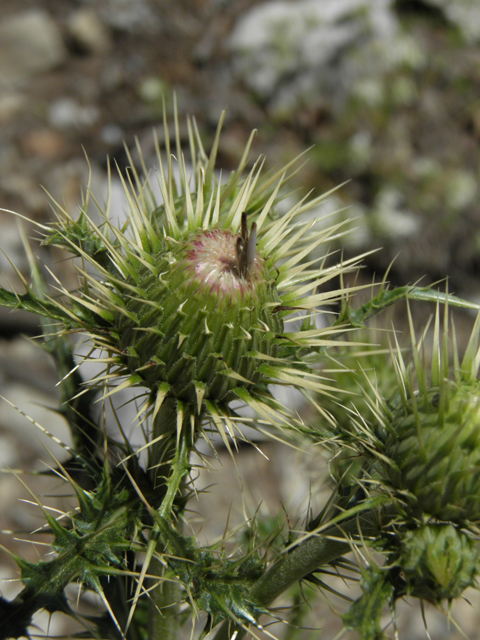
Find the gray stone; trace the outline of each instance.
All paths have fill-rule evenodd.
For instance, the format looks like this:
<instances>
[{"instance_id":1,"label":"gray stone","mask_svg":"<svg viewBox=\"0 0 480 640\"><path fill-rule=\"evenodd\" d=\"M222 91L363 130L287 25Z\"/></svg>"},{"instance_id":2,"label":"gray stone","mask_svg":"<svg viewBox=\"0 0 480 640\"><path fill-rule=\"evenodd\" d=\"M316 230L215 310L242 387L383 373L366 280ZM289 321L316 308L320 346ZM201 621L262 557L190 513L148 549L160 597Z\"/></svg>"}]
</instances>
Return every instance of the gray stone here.
<instances>
[{"instance_id":1,"label":"gray stone","mask_svg":"<svg viewBox=\"0 0 480 640\"><path fill-rule=\"evenodd\" d=\"M26 173L22 173L21 170L15 170L10 173L0 175L0 188L4 193L17 198L23 202L30 211L37 212L44 210L45 206L45 195L35 180Z\"/></svg>"},{"instance_id":2,"label":"gray stone","mask_svg":"<svg viewBox=\"0 0 480 640\"><path fill-rule=\"evenodd\" d=\"M0 85L12 84L14 85L37 73L44 72L56 67L66 59L66 52L61 35L55 23L47 12L39 10L24 11L0 22Z\"/></svg>"},{"instance_id":3,"label":"gray stone","mask_svg":"<svg viewBox=\"0 0 480 640\"><path fill-rule=\"evenodd\" d=\"M17 459L24 460L29 457L37 458L52 464L52 460L47 451L51 451L62 459L68 458L68 453L45 434L41 427L33 424L32 420L68 445L72 444L70 430L65 420L56 410L59 404L59 392L56 386L57 378L50 356L36 344L23 338L16 339L0 342L0 371L2 391L2 398L0 402L0 446L2 450L0 457L13 456L15 452L8 452L5 445L12 444L17 451Z\"/></svg>"},{"instance_id":4,"label":"gray stone","mask_svg":"<svg viewBox=\"0 0 480 640\"><path fill-rule=\"evenodd\" d=\"M17 448L12 438L0 434L0 469L14 468L17 462L18 457L17 454Z\"/></svg>"},{"instance_id":5,"label":"gray stone","mask_svg":"<svg viewBox=\"0 0 480 640\"><path fill-rule=\"evenodd\" d=\"M235 71L252 90L270 102L270 108L279 113L285 113L301 104L311 104L323 96L334 103L342 102L355 88L356 84L367 78L379 79L383 72L399 65L418 65L423 59L409 36L402 33L391 0L302 0L294 3L281 0L272 0L254 8L242 16L233 29L229 44Z\"/></svg>"},{"instance_id":6,"label":"gray stone","mask_svg":"<svg viewBox=\"0 0 480 640\"><path fill-rule=\"evenodd\" d=\"M64 97L56 100L50 105L48 116L49 123L54 127L63 130L75 129L80 130L96 123L100 114L98 107L91 105L80 105L74 98L68 97Z\"/></svg>"},{"instance_id":7,"label":"gray stone","mask_svg":"<svg viewBox=\"0 0 480 640\"><path fill-rule=\"evenodd\" d=\"M118 125L113 123L109 123L104 126L101 131L101 140L111 147L117 145L121 144L125 137L123 129Z\"/></svg>"},{"instance_id":8,"label":"gray stone","mask_svg":"<svg viewBox=\"0 0 480 640\"><path fill-rule=\"evenodd\" d=\"M111 27L120 31L141 31L151 33L156 33L161 27L161 23L158 16L152 9L147 0L137 0L134 3L130 0L107 0L103 4L101 16L105 23Z\"/></svg>"}]
</instances>

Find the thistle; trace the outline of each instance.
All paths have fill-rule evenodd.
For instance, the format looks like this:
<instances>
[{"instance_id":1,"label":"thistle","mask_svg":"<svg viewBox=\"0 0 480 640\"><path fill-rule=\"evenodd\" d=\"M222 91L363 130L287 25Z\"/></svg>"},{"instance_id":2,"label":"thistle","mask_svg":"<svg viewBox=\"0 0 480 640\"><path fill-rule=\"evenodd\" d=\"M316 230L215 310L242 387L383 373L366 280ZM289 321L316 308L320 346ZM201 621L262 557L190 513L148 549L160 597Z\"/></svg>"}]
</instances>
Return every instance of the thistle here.
<instances>
[{"instance_id":1,"label":"thistle","mask_svg":"<svg viewBox=\"0 0 480 640\"><path fill-rule=\"evenodd\" d=\"M251 138L238 168L226 182L214 175L214 167L222 120L208 158L193 123L189 121L189 142L193 175L189 177L176 122L176 144L180 179L175 180L168 128L165 120L165 158L157 141L157 176L148 173L142 156L143 177L134 169L122 180L129 209L126 225L121 230L110 221L109 210L99 207L103 224L96 225L86 211L94 197L89 191L77 222L57 204L57 223L42 229L45 244L62 246L90 267L79 267L81 286L74 293L59 286L64 297L47 300L67 331L80 329L89 335L94 349L101 350L105 371L94 383L110 387L103 397L129 386L147 387L148 396L140 414L158 424L163 404L176 419L168 419L168 429L179 432L184 424L195 425L194 440L205 420L212 420L228 447L228 436L235 438L237 433L230 402L238 399L258 411L263 418L280 426L288 423L288 411L272 397L269 387L272 383L325 392L331 390L301 353L312 353L338 340L339 327L317 328L318 305L330 305L341 299L342 291L326 289L330 280L357 267L358 258L325 268L326 253L305 262L316 248L342 233L342 224L316 230L317 219L304 221L301 214L316 207L329 194L301 201L281 216L277 206L288 177L289 166L274 174L262 177L263 159L259 159L245 177L242 173L248 158ZM301 320L300 328L288 331L288 323ZM155 180L161 192L161 200L154 195Z\"/></svg>"},{"instance_id":2,"label":"thistle","mask_svg":"<svg viewBox=\"0 0 480 640\"><path fill-rule=\"evenodd\" d=\"M477 378L480 361L480 316L478 316L463 357L459 355L454 331L452 340L449 322L449 308L446 304L443 318L437 305L431 345L427 344L428 325L421 339L417 340L409 310L411 349L401 348L395 335L395 348L390 348L390 375L394 373L395 383L385 385L385 379L376 381L369 371L364 371L365 389L358 409L350 409L350 420L343 419L331 432L331 443L344 445L339 452L341 476L338 480L339 504L342 509L383 506L378 510L381 526L375 537L375 548L385 553L385 566L377 566L374 560L362 572L362 594L344 617L345 626L358 631L362 640L384 637L380 617L386 603L393 611L397 598L413 596L440 606L443 601L456 599L469 587L475 587L478 573L478 531L480 488L478 469L480 461L479 382ZM377 373L381 375L386 363L383 358ZM411 361L406 360L405 351L411 356ZM367 350L365 364L369 362Z\"/></svg>"},{"instance_id":3,"label":"thistle","mask_svg":"<svg viewBox=\"0 0 480 640\"><path fill-rule=\"evenodd\" d=\"M344 225L304 218L329 194L302 200L282 213L282 201L296 161L273 173L264 172L261 158L245 173L253 135L237 168L226 181L214 171L223 117L207 156L194 120L187 120L191 170L187 170L175 111L175 158L164 116L164 150L156 139L156 170L149 171L138 146L140 172L132 166L121 178L129 211L124 226L113 223L108 199L104 208L88 188L77 220L54 201L56 222L39 226L44 244L63 247L75 261L80 285L69 291L58 279L55 293L48 289L27 243L33 278L23 294L0 289L0 304L27 309L44 317L44 346L57 362L62 398L61 410L71 430L73 446L62 445L68 459L62 464L55 459L52 472L70 487L79 507L53 517L38 501L47 521L55 557L33 564L16 557L24 588L12 602L0 597L0 639L27 637L33 614L41 608L80 618L69 602L64 589L74 581L101 597L106 615L85 618L85 638L172 640L179 637L181 603L190 607L194 621L199 609L208 615L202 639L219 623L217 640L236 638L254 626L268 634L258 621L278 595L303 579L321 587L329 565L342 572L352 569L341 557L353 548L373 544L387 553L392 564L365 573L361 596L344 623L361 631L362 640L378 637L382 605L407 592L436 601L456 596L475 580L476 570L471 521L479 521L477 368L480 319L463 360L451 378L445 348L440 349L438 313L435 328L433 367L428 377L415 348L413 374L398 354L395 361L399 394L388 402L377 392L371 420L365 407L341 409L337 422L323 397L342 399L325 369L327 349L339 344L342 358L348 363L348 350L362 345L343 338L345 332L366 328L366 319L401 299L436 300L471 307L458 299L411 286L390 290L385 283L361 308L352 309L352 294L361 287L344 287L343 276L359 267L362 257L335 261L326 245L345 233ZM213 446L209 431L216 429L230 454L247 421L271 438L296 439L296 444L340 444L360 462L351 474L341 468L339 481L355 482L354 490L332 498L317 517L308 517L304 533L290 530L286 539L259 536L255 522L246 522L248 544L227 557L224 541L203 548L195 537L186 535L188 499L197 493L190 455L202 436ZM135 449L119 421L117 438L112 436L91 409L97 395L103 402L130 386L145 400L136 415L145 436L145 445ZM271 386L295 386L321 417L311 427L284 404ZM83 382L70 337L82 331L91 342L89 358L104 367L96 378ZM438 571L429 554L431 536L436 547L446 550L449 560ZM242 403L254 410L255 418L247 418L237 410ZM91 206L99 209L100 224L93 222ZM442 457L454 444L456 449L446 462ZM355 356L351 369L362 369ZM406 578L397 583L400 566Z\"/></svg>"},{"instance_id":4,"label":"thistle","mask_svg":"<svg viewBox=\"0 0 480 640\"><path fill-rule=\"evenodd\" d=\"M480 467L480 388L477 376L480 359L479 341L480 317L476 323L462 361L455 347L453 372L451 373L448 352L448 316L445 316L443 335L441 338L439 313L437 312L434 331L432 364L429 372L425 360L422 364L418 347L414 347L413 367L406 367L398 351L396 365L399 383L397 395L386 410L383 422L382 447L386 460L383 466L382 476L405 506L409 517L420 519L426 516L459 524L474 523L480 521L480 477L478 471Z\"/></svg>"},{"instance_id":5,"label":"thistle","mask_svg":"<svg viewBox=\"0 0 480 640\"><path fill-rule=\"evenodd\" d=\"M223 116L207 157L194 121L188 119L191 176L183 154L175 111L176 160L172 155L168 124L164 119L165 145L163 152L156 138L156 171L149 172L139 147L141 176L134 167L121 177L128 206L127 222L120 228L112 222L109 205L102 207L88 188L78 220L55 202L56 223L40 226L44 244L63 247L78 261L79 287L68 291L59 281L55 298L39 281L38 268L31 264L37 280L20 295L2 291L2 303L29 308L46 317L46 345L61 364L63 388L69 390L64 407L77 408L67 414L77 447L67 468L57 470L81 497L82 493L69 474L70 466L83 467L91 477L110 473L105 451L110 449L126 472L123 482L130 486L125 502L137 493L145 508L138 511L131 546L144 549L145 559L136 582L127 619L123 621L124 611L113 617L117 631L126 634L135 622L149 570L183 586L195 607L205 607L215 622L230 611L235 622L251 623L263 608L242 584L222 589L223 601L218 603L218 584L206 575L198 582L205 552L192 546L172 524L181 515L189 494L190 453L201 434L210 442L209 429L216 428L227 448L242 434L232 400L251 406L259 417L252 423L260 429L277 429L285 438L301 424L292 411L274 398L270 388L273 383L321 393L333 391L318 369L318 352L338 340L345 327L317 323L318 307L338 303L345 292L328 286L332 279L357 268L360 258L326 266L328 251L320 248L344 232L344 223L328 227L301 215L317 206L328 194L306 201L306 197L282 214L278 211L294 162L273 174L264 174L262 157L244 174L253 137L249 141L237 170L225 182L214 170ZM145 433L145 446L135 451L119 426L125 441L105 437L88 412L93 393L100 391L102 400L130 386L147 396L137 415ZM65 362L60 356L67 334L81 332L87 334L92 346L89 358L104 366L104 372L83 385L70 354ZM159 638L166 632L163 607L172 612L173 597L167 584L149 594L149 624ZM69 573L68 581L88 576L87 584L102 596L101 584L90 577L96 569L78 564L83 573ZM238 568L252 563L219 564L223 582L238 581ZM97 225L89 213L93 202L102 221ZM138 455L147 449L146 471L140 467ZM64 582L59 582L58 602L63 602ZM26 616L43 600L35 598ZM48 567L51 573L61 569L55 562ZM244 594L245 603L238 603L238 594ZM82 398L89 400L78 410Z\"/></svg>"}]
</instances>

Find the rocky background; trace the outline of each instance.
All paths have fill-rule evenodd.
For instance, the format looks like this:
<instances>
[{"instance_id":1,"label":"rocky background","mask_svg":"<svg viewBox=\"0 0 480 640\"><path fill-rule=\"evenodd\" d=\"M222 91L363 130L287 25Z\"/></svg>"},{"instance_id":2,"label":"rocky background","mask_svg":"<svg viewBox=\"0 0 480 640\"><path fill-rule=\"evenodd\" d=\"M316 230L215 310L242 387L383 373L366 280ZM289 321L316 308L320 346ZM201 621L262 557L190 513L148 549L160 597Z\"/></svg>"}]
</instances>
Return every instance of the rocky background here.
<instances>
[{"instance_id":1,"label":"rocky background","mask_svg":"<svg viewBox=\"0 0 480 640\"><path fill-rule=\"evenodd\" d=\"M475 0L69 0L0 0L0 207L44 223L51 218L51 208L45 189L73 214L90 171L92 184L101 199L106 191L107 155L124 168L128 162L122 141L133 147L137 136L148 159L153 153L150 131L162 121L162 95L170 112L175 91L180 114L193 114L206 141L211 140L221 111L228 108L220 150L220 163L227 171L236 165L252 128L258 129L253 155L265 153L268 166L277 166L311 146L308 165L297 176L297 185L317 194L349 180L325 205L338 219L355 218L355 231L343 240L345 255L384 248L366 259L365 279L382 274L395 257L389 276L393 284L431 283L449 276L449 290L479 302L480 230L479 178L480 114L480 4ZM61 438L67 438L62 420L48 409L56 404L55 374L46 354L23 336L35 336L40 330L35 317L0 311L0 393ZM274 514L309 494L313 460L300 461L268 444L269 464L251 450L238 456L242 474L261 478L251 486L252 499ZM15 409L3 402L0 417L0 468L44 470L46 445ZM28 532L42 523L39 510L17 502L27 494L17 478L7 473L0 476L0 528ZM10 213L0 211L0 278L2 286L20 286L11 262L28 274L18 222ZM211 536L217 535L218 515L240 501L238 485L226 482L232 471L226 457L221 475L210 474L204 485L216 482L225 490L212 490L202 507L212 521ZM414 603L407 603L399 617L400 639L425 638L423 618ZM461 638L461 633L445 616L426 611L431 638ZM304 625L323 629L322 638L334 638L340 627L326 607L316 610ZM468 638L479 638L477 612L463 601L454 610ZM16 576L14 563L2 553L0 568L2 594L12 596L20 587L5 580ZM56 271L64 271L60 256L34 248L42 262ZM15 550L34 558L43 551L14 542ZM296 635L281 628L275 632L289 638L317 638L318 631ZM49 634L67 633L63 620L51 620ZM48 618L39 617L38 626L47 634ZM34 234L27 220L20 224L27 236ZM38 478L21 477L38 491ZM12 547L11 535L0 540ZM61 494L61 485L47 489Z\"/></svg>"}]
</instances>

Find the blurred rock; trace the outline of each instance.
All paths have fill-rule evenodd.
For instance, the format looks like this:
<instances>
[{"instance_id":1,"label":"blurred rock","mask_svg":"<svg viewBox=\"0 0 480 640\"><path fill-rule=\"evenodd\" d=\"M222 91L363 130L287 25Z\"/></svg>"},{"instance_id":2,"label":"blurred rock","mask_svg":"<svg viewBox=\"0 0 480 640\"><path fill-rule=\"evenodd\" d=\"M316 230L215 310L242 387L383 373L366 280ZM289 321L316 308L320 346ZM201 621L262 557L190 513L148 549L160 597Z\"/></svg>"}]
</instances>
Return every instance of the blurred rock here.
<instances>
[{"instance_id":1,"label":"blurred rock","mask_svg":"<svg viewBox=\"0 0 480 640\"><path fill-rule=\"evenodd\" d=\"M18 115L26 105L26 99L23 94L16 92L8 92L0 94L0 125L6 125Z\"/></svg>"},{"instance_id":2,"label":"blurred rock","mask_svg":"<svg viewBox=\"0 0 480 640\"><path fill-rule=\"evenodd\" d=\"M70 432L66 422L55 410L58 402L56 398L47 396L31 387L21 384L8 384L3 387L2 394L6 399L1 401L1 428L11 435L15 435L16 440L38 457L39 462L37 468L41 466L40 460L53 464L47 451L52 451L58 459L63 460L69 458L68 453L42 430L48 431L53 436L68 445L72 444ZM40 427L31 423L33 419ZM50 405L51 409L45 405Z\"/></svg>"},{"instance_id":3,"label":"blurred rock","mask_svg":"<svg viewBox=\"0 0 480 640\"><path fill-rule=\"evenodd\" d=\"M107 94L119 89L126 84L126 78L127 74L125 69L120 60L112 57L106 61L106 62L102 69L98 79L101 90Z\"/></svg>"},{"instance_id":4,"label":"blurred rock","mask_svg":"<svg viewBox=\"0 0 480 640\"><path fill-rule=\"evenodd\" d=\"M43 185L50 196L60 204L71 215L78 217L78 207L81 202L81 195L82 189L88 180L88 167L84 156L80 157L72 158L62 164L55 163L46 173L43 181Z\"/></svg>"},{"instance_id":5,"label":"blurred rock","mask_svg":"<svg viewBox=\"0 0 480 640\"><path fill-rule=\"evenodd\" d=\"M453 172L449 178L446 187L446 203L452 212L460 212L472 206L477 199L478 189L478 181L473 172L460 169Z\"/></svg>"},{"instance_id":6,"label":"blurred rock","mask_svg":"<svg viewBox=\"0 0 480 640\"><path fill-rule=\"evenodd\" d=\"M140 98L145 102L151 104L157 104L161 106L165 95L169 93L167 84L160 78L152 76L141 79L137 90Z\"/></svg>"},{"instance_id":7,"label":"blurred rock","mask_svg":"<svg viewBox=\"0 0 480 640\"><path fill-rule=\"evenodd\" d=\"M391 242L400 243L411 237L416 236L421 232L421 218L405 208L405 203L402 193L395 188L389 185L385 185L378 193L370 214L373 236L379 240L390 239Z\"/></svg>"},{"instance_id":8,"label":"blurred rock","mask_svg":"<svg viewBox=\"0 0 480 640\"><path fill-rule=\"evenodd\" d=\"M56 100L49 106L48 119L50 124L54 127L63 130L75 129L80 130L95 124L99 118L100 114L98 107L94 105L80 105L74 98L68 97L64 97Z\"/></svg>"},{"instance_id":9,"label":"blurred rock","mask_svg":"<svg viewBox=\"0 0 480 640\"><path fill-rule=\"evenodd\" d=\"M0 435L0 469L10 468L14 468L16 465L18 460L17 455L18 448L14 442L12 438L8 437L9 436Z\"/></svg>"},{"instance_id":10,"label":"blurred rock","mask_svg":"<svg viewBox=\"0 0 480 640\"><path fill-rule=\"evenodd\" d=\"M41 324L39 318L36 314L22 310L13 310L10 308L2 307L0 310L0 331L3 337L11 337L20 335L39 335L42 333ZM0 285L4 284L8 287L13 285L12 278L8 278L8 282L4 283L4 278L0 276ZM21 289L20 282L16 291Z\"/></svg>"},{"instance_id":11,"label":"blurred rock","mask_svg":"<svg viewBox=\"0 0 480 640\"><path fill-rule=\"evenodd\" d=\"M105 125L102 129L100 134L103 141L110 147L116 146L121 144L124 139L125 135L123 129L119 126L113 123Z\"/></svg>"},{"instance_id":12,"label":"blurred rock","mask_svg":"<svg viewBox=\"0 0 480 640\"><path fill-rule=\"evenodd\" d=\"M61 133L45 127L31 131L23 137L21 145L23 150L26 155L33 155L48 161L57 160L65 154L67 146L67 139Z\"/></svg>"},{"instance_id":13,"label":"blurred rock","mask_svg":"<svg viewBox=\"0 0 480 640\"><path fill-rule=\"evenodd\" d=\"M27 416L36 421L45 429L67 444L71 444L70 431L64 418L56 411L59 403L59 390L56 386L57 378L52 359L39 345L23 337L0 341L0 378L2 401L1 399L0 430L1 437L15 442L17 447L21 444L18 453L21 457L31 454L44 460L48 460L47 450L52 450L63 459L67 457L66 453L26 417Z\"/></svg>"},{"instance_id":14,"label":"blurred rock","mask_svg":"<svg viewBox=\"0 0 480 640\"><path fill-rule=\"evenodd\" d=\"M31 367L30 383L14 381L16 376L11 376L2 385L2 396L6 399L0 401L1 411L0 430L4 432L7 438L13 438L17 444L22 443L19 454L24 457L28 450L30 454L50 464L53 463L47 451L52 451L59 459L66 460L69 454L53 439L57 438L68 446L72 444L70 430L65 420L56 410L58 406L58 390L55 386L56 380L53 369L47 370L44 365L46 354L26 341L17 339L10 344L2 344L2 368L11 366L14 361L19 367ZM40 388L49 386L49 390Z\"/></svg>"},{"instance_id":15,"label":"blurred rock","mask_svg":"<svg viewBox=\"0 0 480 640\"><path fill-rule=\"evenodd\" d=\"M104 24L95 10L86 8L74 11L69 18L67 25L69 34L75 44L82 50L88 53L101 55L108 52L111 48L112 44L109 31Z\"/></svg>"},{"instance_id":16,"label":"blurred rock","mask_svg":"<svg viewBox=\"0 0 480 640\"><path fill-rule=\"evenodd\" d=\"M47 71L54 68L66 60L66 52L60 32L56 24L45 10L29 10L4 19L0 24L0 85L17 84L34 74Z\"/></svg>"},{"instance_id":17,"label":"blurred rock","mask_svg":"<svg viewBox=\"0 0 480 640\"><path fill-rule=\"evenodd\" d=\"M13 264L22 272L26 271L28 267L24 249L18 227L18 223L14 216L2 211L0 214L0 226L1 230L0 241L0 280L1 286L8 286L8 282L13 280L12 286L16 285L17 281L15 275L12 265ZM2 184L0 179L0 188L2 188ZM8 313L11 313L9 308Z\"/></svg>"},{"instance_id":18,"label":"blurred rock","mask_svg":"<svg viewBox=\"0 0 480 640\"><path fill-rule=\"evenodd\" d=\"M145 0L137 0L135 3L130 0L107 0L103 3L101 15L106 24L120 31L129 31L149 33L154 33L158 32L161 26L161 22L157 13L152 10L152 6Z\"/></svg>"},{"instance_id":19,"label":"blurred rock","mask_svg":"<svg viewBox=\"0 0 480 640\"><path fill-rule=\"evenodd\" d=\"M477 0L424 0L425 3L440 8L444 14L446 18L458 28L467 42L480 41L480 5Z\"/></svg>"},{"instance_id":20,"label":"blurred rock","mask_svg":"<svg viewBox=\"0 0 480 640\"><path fill-rule=\"evenodd\" d=\"M395 40L399 37L397 20L393 12L391 0L304 0L294 3L278 0L273 0L253 8L241 17L235 26L230 38L230 48L234 56L233 63L238 74L250 88L266 99L273 99L281 84L284 93L291 102L293 95L302 96L308 100L316 99L324 90L332 91L332 97L342 97L365 72L373 76L392 59L385 54L395 46Z\"/></svg>"}]
</instances>

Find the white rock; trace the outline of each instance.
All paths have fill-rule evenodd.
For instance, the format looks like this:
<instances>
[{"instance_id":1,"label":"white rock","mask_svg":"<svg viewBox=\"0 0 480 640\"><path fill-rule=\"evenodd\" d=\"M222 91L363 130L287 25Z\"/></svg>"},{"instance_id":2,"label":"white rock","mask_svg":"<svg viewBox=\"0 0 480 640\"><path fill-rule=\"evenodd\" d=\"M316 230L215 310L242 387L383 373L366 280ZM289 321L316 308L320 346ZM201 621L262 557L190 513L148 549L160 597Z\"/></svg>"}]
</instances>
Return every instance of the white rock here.
<instances>
[{"instance_id":1,"label":"white rock","mask_svg":"<svg viewBox=\"0 0 480 640\"><path fill-rule=\"evenodd\" d=\"M52 103L49 109L48 116L49 123L56 128L61 130L76 129L82 129L91 126L97 122L100 114L99 109L93 105L80 105L75 99L68 97L64 97L56 100Z\"/></svg>"},{"instance_id":2,"label":"white rock","mask_svg":"<svg viewBox=\"0 0 480 640\"><path fill-rule=\"evenodd\" d=\"M372 213L372 220L375 232L382 238L390 238L394 240L406 239L412 236L416 235L420 232L421 222L420 218L410 211L403 208L403 195L396 188L389 186L384 186L377 196Z\"/></svg>"},{"instance_id":3,"label":"white rock","mask_svg":"<svg viewBox=\"0 0 480 640\"><path fill-rule=\"evenodd\" d=\"M40 10L33 10L23 12L0 21L0 84L16 84L34 74L47 71L61 64L66 59L66 52L61 35L54 21L47 12Z\"/></svg>"}]
</instances>

